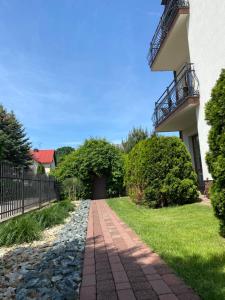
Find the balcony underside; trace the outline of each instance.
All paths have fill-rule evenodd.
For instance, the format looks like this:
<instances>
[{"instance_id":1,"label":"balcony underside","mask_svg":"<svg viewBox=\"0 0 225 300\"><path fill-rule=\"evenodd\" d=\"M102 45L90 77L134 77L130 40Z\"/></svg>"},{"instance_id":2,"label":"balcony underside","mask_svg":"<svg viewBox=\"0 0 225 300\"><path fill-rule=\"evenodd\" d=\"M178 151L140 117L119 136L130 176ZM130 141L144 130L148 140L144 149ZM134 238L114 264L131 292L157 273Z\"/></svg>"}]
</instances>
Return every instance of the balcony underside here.
<instances>
[{"instance_id":1,"label":"balcony underside","mask_svg":"<svg viewBox=\"0 0 225 300\"><path fill-rule=\"evenodd\" d=\"M195 97L190 97L186 99L183 103L172 112L162 121L155 128L156 132L165 132L182 131L192 126L196 121L196 108L199 104L199 97L197 96Z\"/></svg>"},{"instance_id":2,"label":"balcony underside","mask_svg":"<svg viewBox=\"0 0 225 300\"><path fill-rule=\"evenodd\" d=\"M180 8L178 12L164 40L161 45L155 58L151 66L152 71L163 71L163 70L167 71L174 70L178 71L185 62L189 62L189 50L188 39L187 24L189 12L189 8Z\"/></svg>"}]
</instances>

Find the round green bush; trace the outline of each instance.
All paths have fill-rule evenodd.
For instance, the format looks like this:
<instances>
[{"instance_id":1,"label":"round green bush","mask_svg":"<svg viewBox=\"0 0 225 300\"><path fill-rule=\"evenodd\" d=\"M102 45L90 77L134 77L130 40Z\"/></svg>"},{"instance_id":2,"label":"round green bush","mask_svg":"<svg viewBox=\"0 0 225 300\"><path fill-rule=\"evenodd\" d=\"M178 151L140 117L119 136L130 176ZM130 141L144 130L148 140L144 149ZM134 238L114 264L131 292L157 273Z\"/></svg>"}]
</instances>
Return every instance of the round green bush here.
<instances>
[{"instance_id":1,"label":"round green bush","mask_svg":"<svg viewBox=\"0 0 225 300\"><path fill-rule=\"evenodd\" d=\"M206 158L210 173L212 174L213 179L213 183L212 187L210 191L210 198L216 215L220 221L220 234L225 238L225 69L223 69L221 75L212 91L211 98L208 102L206 106L206 119L208 123L211 127L208 138L209 144L209 151L207 154Z\"/></svg>"},{"instance_id":2,"label":"round green bush","mask_svg":"<svg viewBox=\"0 0 225 300\"><path fill-rule=\"evenodd\" d=\"M126 172L125 181L130 195L133 200L138 203L145 203L151 207L157 208L170 205L191 203L198 199L197 178L196 174L193 169L190 155L182 141L178 138L174 137L161 137L154 135L152 137L144 141L138 143L129 154L126 163Z\"/></svg>"}]
</instances>

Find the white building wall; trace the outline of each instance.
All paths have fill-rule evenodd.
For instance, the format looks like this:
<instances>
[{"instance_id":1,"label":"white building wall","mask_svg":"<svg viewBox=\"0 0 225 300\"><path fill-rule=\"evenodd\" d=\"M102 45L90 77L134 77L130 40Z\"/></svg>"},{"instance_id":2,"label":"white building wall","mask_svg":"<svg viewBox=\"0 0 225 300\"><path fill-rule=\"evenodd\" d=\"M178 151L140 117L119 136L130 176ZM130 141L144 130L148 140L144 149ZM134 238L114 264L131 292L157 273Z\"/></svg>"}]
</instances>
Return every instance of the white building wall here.
<instances>
[{"instance_id":1,"label":"white building wall","mask_svg":"<svg viewBox=\"0 0 225 300\"><path fill-rule=\"evenodd\" d=\"M208 149L208 136L209 128L206 123L205 118L205 104L210 99L211 91L219 76L222 68L225 68L225 0L189 0L190 4L190 17L188 27L188 33L190 57L190 61L194 64L197 76L200 83L200 105L197 110L198 130L201 153L204 179L205 181L207 178L211 179L205 160L205 156Z\"/></svg>"},{"instance_id":2,"label":"white building wall","mask_svg":"<svg viewBox=\"0 0 225 300\"><path fill-rule=\"evenodd\" d=\"M44 165L46 175L50 175L49 174L52 169L55 169L56 165L55 166L55 161L54 161L50 164L43 164L43 167ZM39 164L35 161L33 161L32 165L29 167L33 170L34 174L37 174L37 169Z\"/></svg>"},{"instance_id":3,"label":"white building wall","mask_svg":"<svg viewBox=\"0 0 225 300\"><path fill-rule=\"evenodd\" d=\"M42 164L44 165L46 174L49 175L49 174L51 171L51 170L55 169L55 161L54 161L50 164Z\"/></svg>"},{"instance_id":4,"label":"white building wall","mask_svg":"<svg viewBox=\"0 0 225 300\"><path fill-rule=\"evenodd\" d=\"M50 175L49 174L51 170L51 164L43 164L43 167L44 165L46 175Z\"/></svg>"}]
</instances>

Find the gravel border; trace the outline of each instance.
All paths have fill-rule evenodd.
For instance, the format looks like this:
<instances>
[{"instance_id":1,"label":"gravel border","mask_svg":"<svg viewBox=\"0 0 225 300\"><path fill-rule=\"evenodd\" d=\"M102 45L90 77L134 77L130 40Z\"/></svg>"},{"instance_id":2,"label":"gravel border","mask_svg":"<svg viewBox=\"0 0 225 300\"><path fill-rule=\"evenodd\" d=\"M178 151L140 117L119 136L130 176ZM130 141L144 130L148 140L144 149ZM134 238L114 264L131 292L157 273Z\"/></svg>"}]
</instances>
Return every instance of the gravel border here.
<instances>
[{"instance_id":1,"label":"gravel border","mask_svg":"<svg viewBox=\"0 0 225 300\"><path fill-rule=\"evenodd\" d=\"M52 300L50 299L59 300L71 300L78 299L81 280L81 275L83 263L83 257L85 246L86 235L88 216L90 205L90 200L82 200L79 206L72 216L70 221L64 226L60 232L58 237L54 242L51 248L44 255L41 262L36 265L34 269L25 269L19 271L23 274L23 279L16 288L16 300L29 300L33 299Z\"/></svg>"}]
</instances>

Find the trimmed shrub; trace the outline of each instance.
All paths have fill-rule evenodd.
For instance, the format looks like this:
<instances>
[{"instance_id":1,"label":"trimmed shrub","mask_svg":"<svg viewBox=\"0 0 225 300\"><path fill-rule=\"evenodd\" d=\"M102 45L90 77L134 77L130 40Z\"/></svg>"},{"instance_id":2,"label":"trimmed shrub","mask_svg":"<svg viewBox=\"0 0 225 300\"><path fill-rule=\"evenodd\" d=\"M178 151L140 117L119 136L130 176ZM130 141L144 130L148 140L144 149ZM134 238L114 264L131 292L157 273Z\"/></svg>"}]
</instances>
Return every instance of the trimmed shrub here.
<instances>
[{"instance_id":1,"label":"trimmed shrub","mask_svg":"<svg viewBox=\"0 0 225 300\"><path fill-rule=\"evenodd\" d=\"M221 75L212 91L210 99L206 106L206 118L207 122L211 127L208 138L209 144L209 151L207 154L206 158L210 173L211 173L214 181L212 187L210 191L210 198L214 209L215 215L219 218L220 222L220 234L225 238L225 69L223 69Z\"/></svg>"},{"instance_id":2,"label":"trimmed shrub","mask_svg":"<svg viewBox=\"0 0 225 300\"><path fill-rule=\"evenodd\" d=\"M192 167L191 158L184 144L179 138L173 137L159 137L154 135L147 140L142 141L137 144L129 154L126 163L126 172L125 181L129 194L134 201L141 204L145 203L149 206L155 208L177 204L184 204L193 202L198 199L197 181L197 177Z\"/></svg>"},{"instance_id":3,"label":"trimmed shrub","mask_svg":"<svg viewBox=\"0 0 225 300\"><path fill-rule=\"evenodd\" d=\"M29 243L35 240L39 240L41 237L41 227L35 220L32 216L33 215L24 215L26 216L21 216L11 220L7 221L0 226L0 246L9 246L14 244Z\"/></svg>"}]
</instances>

